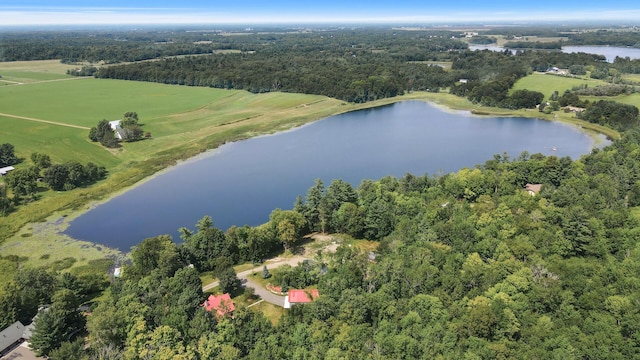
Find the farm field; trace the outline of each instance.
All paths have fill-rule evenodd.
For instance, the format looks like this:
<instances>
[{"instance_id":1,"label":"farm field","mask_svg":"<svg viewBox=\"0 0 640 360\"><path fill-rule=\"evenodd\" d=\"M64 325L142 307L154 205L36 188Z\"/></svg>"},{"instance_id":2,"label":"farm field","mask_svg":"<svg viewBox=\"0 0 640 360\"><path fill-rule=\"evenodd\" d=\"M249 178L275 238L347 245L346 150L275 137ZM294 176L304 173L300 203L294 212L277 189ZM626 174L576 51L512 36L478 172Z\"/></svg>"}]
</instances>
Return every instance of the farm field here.
<instances>
[{"instance_id":1,"label":"farm field","mask_svg":"<svg viewBox=\"0 0 640 360\"><path fill-rule=\"evenodd\" d=\"M622 78L629 81L638 82L640 83L640 74L624 74Z\"/></svg>"},{"instance_id":2,"label":"farm field","mask_svg":"<svg viewBox=\"0 0 640 360\"><path fill-rule=\"evenodd\" d=\"M640 108L640 94L634 93L635 94L624 95L620 95L612 97L597 97L593 96L585 97L584 98L590 101L608 100L622 103L635 106Z\"/></svg>"},{"instance_id":3,"label":"farm field","mask_svg":"<svg viewBox=\"0 0 640 360\"><path fill-rule=\"evenodd\" d=\"M119 119L126 111L136 111L142 120L190 111L229 95L228 91L205 88L185 87L118 80L112 80L89 78L73 78L67 81L33 83L17 86L5 86L0 89L0 108L5 113L48 120L89 127L104 119L112 120Z\"/></svg>"},{"instance_id":4,"label":"farm field","mask_svg":"<svg viewBox=\"0 0 640 360\"><path fill-rule=\"evenodd\" d=\"M40 60L36 61L27 61L5 62L0 63L0 74L2 77L0 84L31 83L45 81L64 79L73 79L73 77L65 74L67 70L76 67L73 65L63 64L58 60Z\"/></svg>"},{"instance_id":5,"label":"farm field","mask_svg":"<svg viewBox=\"0 0 640 360\"><path fill-rule=\"evenodd\" d=\"M600 85L606 85L607 83L600 80L586 78L575 78L544 74L535 73L518 80L511 91L526 89L526 90L537 91L543 93L547 99L556 90L561 96L564 92L564 91L583 84L586 84L590 87L594 87Z\"/></svg>"},{"instance_id":6,"label":"farm field","mask_svg":"<svg viewBox=\"0 0 640 360\"><path fill-rule=\"evenodd\" d=\"M71 160L76 160L82 163L92 162L101 164L107 167L112 167L118 163L118 158L107 150L87 139L88 130L43 123L8 117L0 116L1 125L0 130L0 138L3 142L9 142L15 146L17 155L27 159L31 152L39 152L49 154L53 162L58 163Z\"/></svg>"}]
</instances>

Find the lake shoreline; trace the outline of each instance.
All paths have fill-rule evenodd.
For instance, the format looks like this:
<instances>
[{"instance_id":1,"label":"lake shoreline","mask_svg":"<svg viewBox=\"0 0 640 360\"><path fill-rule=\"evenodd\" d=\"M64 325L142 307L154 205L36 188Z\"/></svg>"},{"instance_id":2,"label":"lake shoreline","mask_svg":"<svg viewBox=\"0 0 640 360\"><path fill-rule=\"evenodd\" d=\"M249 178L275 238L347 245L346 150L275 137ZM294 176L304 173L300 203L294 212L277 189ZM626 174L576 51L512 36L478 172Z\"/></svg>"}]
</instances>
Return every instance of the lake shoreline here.
<instances>
[{"instance_id":1,"label":"lake shoreline","mask_svg":"<svg viewBox=\"0 0 640 360\"><path fill-rule=\"evenodd\" d=\"M300 125L295 124L285 129L247 137L239 140L226 142L215 148L206 150L186 159L174 159L173 164L168 165L146 176L130 185L105 194L100 200L90 200L81 207L54 212L47 217L45 224L55 224L50 231L41 232L46 237L41 237L35 232L29 236L31 240L45 243L59 241L60 239L77 241L80 248L88 243L107 248L103 245L72 238L65 234L65 230L73 220L98 206L107 202L159 176L168 171L172 171L182 164L198 160L204 157L213 156L219 152L221 147L229 143L256 137L278 134L284 131L290 131L326 118L321 117L316 119L307 121ZM467 101L448 94L414 93L366 104L355 104L347 110L337 114L379 107L403 101L423 101L443 111L457 114L464 113L469 116L478 117L494 116L499 117L525 117L553 121L553 119L545 118L542 113L530 111L523 112L505 111L503 109L480 107ZM26 240L24 235L30 233L34 226L43 225L40 223L27 223L19 231L0 245L1 250L13 248L19 243ZM600 136L594 136L593 130L578 126L582 132L587 134L593 139L598 139ZM128 253L117 249L109 248L109 250L125 257ZM482 114L473 113L481 108ZM565 121L559 120L561 122L576 125ZM24 253L18 249L17 253ZM114 255L110 252L110 256Z\"/></svg>"}]
</instances>

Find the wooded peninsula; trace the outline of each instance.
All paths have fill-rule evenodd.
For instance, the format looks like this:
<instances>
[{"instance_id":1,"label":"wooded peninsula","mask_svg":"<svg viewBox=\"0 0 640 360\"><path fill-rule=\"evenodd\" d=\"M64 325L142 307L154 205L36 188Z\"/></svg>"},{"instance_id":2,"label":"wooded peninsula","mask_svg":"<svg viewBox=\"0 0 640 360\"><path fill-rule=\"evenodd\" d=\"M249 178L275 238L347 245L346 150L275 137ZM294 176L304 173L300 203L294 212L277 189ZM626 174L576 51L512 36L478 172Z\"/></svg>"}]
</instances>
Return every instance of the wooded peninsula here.
<instances>
[{"instance_id":1,"label":"wooded peninsula","mask_svg":"<svg viewBox=\"0 0 640 360\"><path fill-rule=\"evenodd\" d=\"M575 28L557 27L418 28L358 27L223 29L181 28L136 30L12 31L0 34L0 169L4 172L0 182L0 331L18 322L34 325L28 342L38 355L54 359L626 359L640 357L640 126L640 59L617 57L609 63L603 55L561 52L563 45L640 46L640 30L626 27ZM128 255L65 240L47 227L92 205L179 161L231 141L290 128L331 115L407 99L419 99L481 114L515 115L561 121L607 135L613 143L578 159L537 154L498 154L481 164L449 174L417 174L366 180L355 186L342 180L318 179L286 209L274 209L267 224L219 229L206 213L199 222L180 228L181 240L163 234L142 240ZM284 308L268 301L262 291L288 296ZM471 44L499 44L505 51L469 50ZM296 265L276 264L273 259L303 259ZM302 290L302 304L295 304L292 290Z\"/></svg>"}]
</instances>

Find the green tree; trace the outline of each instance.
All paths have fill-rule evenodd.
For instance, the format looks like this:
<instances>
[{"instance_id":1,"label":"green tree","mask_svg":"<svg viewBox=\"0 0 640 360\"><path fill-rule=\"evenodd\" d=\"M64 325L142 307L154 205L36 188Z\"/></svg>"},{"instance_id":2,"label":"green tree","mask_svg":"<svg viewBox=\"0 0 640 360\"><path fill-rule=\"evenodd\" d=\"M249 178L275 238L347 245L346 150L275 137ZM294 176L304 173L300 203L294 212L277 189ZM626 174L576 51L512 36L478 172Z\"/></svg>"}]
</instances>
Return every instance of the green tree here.
<instances>
[{"instance_id":1,"label":"green tree","mask_svg":"<svg viewBox=\"0 0 640 360\"><path fill-rule=\"evenodd\" d=\"M63 342L73 340L72 336L84 327L84 319L77 309L79 302L71 290L63 289L56 292L52 298L52 303L50 307L40 312L35 322L35 327L33 335L30 339L30 346L40 355L48 355L53 350L59 347Z\"/></svg>"},{"instance_id":2,"label":"green tree","mask_svg":"<svg viewBox=\"0 0 640 360\"><path fill-rule=\"evenodd\" d=\"M269 222L283 245L285 250L286 251L290 250L297 240L302 236L302 232L305 228L305 218L299 213L292 210L287 210L275 209L270 215L270 220Z\"/></svg>"},{"instance_id":3,"label":"green tree","mask_svg":"<svg viewBox=\"0 0 640 360\"><path fill-rule=\"evenodd\" d=\"M361 236L364 228L365 213L363 208L359 207L355 204L350 202L345 202L337 210L332 218L332 225L335 231L348 234L357 238Z\"/></svg>"},{"instance_id":4,"label":"green tree","mask_svg":"<svg viewBox=\"0 0 640 360\"><path fill-rule=\"evenodd\" d=\"M37 184L37 180L39 176L38 169L37 167L30 167L26 168L20 168L8 173L5 180L8 187L10 187L15 195L24 196L30 196L34 195L38 188Z\"/></svg>"},{"instance_id":5,"label":"green tree","mask_svg":"<svg viewBox=\"0 0 640 360\"><path fill-rule=\"evenodd\" d=\"M109 148L113 148L118 146L118 142L115 135L114 131L111 127L110 123L105 118L98 123L96 127L91 128L88 137L94 142L100 142L104 146Z\"/></svg>"},{"instance_id":6,"label":"green tree","mask_svg":"<svg viewBox=\"0 0 640 360\"><path fill-rule=\"evenodd\" d=\"M125 274L128 278L139 279L150 274L153 270L158 269L161 275L165 277L173 276L176 270L184 265L179 260L177 247L169 235L162 235L145 239L131 251L132 265L125 269Z\"/></svg>"},{"instance_id":7,"label":"green tree","mask_svg":"<svg viewBox=\"0 0 640 360\"><path fill-rule=\"evenodd\" d=\"M271 277L271 274L268 269L266 265L264 265L263 268L262 273L262 277L263 279L267 279Z\"/></svg>"},{"instance_id":8,"label":"green tree","mask_svg":"<svg viewBox=\"0 0 640 360\"><path fill-rule=\"evenodd\" d=\"M45 169L51 166L51 160L49 156L49 155L43 153L33 152L35 153L31 153L30 158L31 160L34 164L36 166L40 169Z\"/></svg>"},{"instance_id":9,"label":"green tree","mask_svg":"<svg viewBox=\"0 0 640 360\"><path fill-rule=\"evenodd\" d=\"M84 351L84 344L83 339L79 338L74 341L66 341L60 344L60 346L56 349L51 351L48 357L51 360L61 360L78 359L76 360L88 359L87 355Z\"/></svg>"},{"instance_id":10,"label":"green tree","mask_svg":"<svg viewBox=\"0 0 640 360\"><path fill-rule=\"evenodd\" d=\"M192 263L199 271L207 271L212 270L214 266L213 262L216 258L223 257L229 258L234 264L237 260L238 250L234 243L226 236L224 232L214 226L213 222L210 216L205 216L196 223L197 232L194 233L184 227L180 229L182 239L184 240L184 246L187 250L191 258Z\"/></svg>"},{"instance_id":11,"label":"green tree","mask_svg":"<svg viewBox=\"0 0 640 360\"><path fill-rule=\"evenodd\" d=\"M54 164L44 171L43 179L46 184L50 186L52 190L60 191L64 190L64 185L68 183L69 175L69 169L65 165L59 164Z\"/></svg>"},{"instance_id":12,"label":"green tree","mask_svg":"<svg viewBox=\"0 0 640 360\"><path fill-rule=\"evenodd\" d=\"M214 274L219 281L220 290L224 293L228 293L232 296L236 296L242 292L242 286L233 267L228 266L222 269L218 269L214 271Z\"/></svg>"},{"instance_id":13,"label":"green tree","mask_svg":"<svg viewBox=\"0 0 640 360\"><path fill-rule=\"evenodd\" d=\"M57 286L56 278L48 271L42 268L26 268L21 270L14 276L14 281L17 286L18 294L20 298L20 304L19 308L18 319L26 323L30 321L32 317L36 314L39 307L50 303L55 290Z\"/></svg>"},{"instance_id":14,"label":"green tree","mask_svg":"<svg viewBox=\"0 0 640 360\"><path fill-rule=\"evenodd\" d=\"M126 112L120 122L120 125L124 128L131 125L138 125L139 118L137 112Z\"/></svg>"},{"instance_id":15,"label":"green tree","mask_svg":"<svg viewBox=\"0 0 640 360\"><path fill-rule=\"evenodd\" d=\"M14 152L14 146L9 143L4 143L0 145L0 167L4 167L13 165L17 163L18 159Z\"/></svg>"},{"instance_id":16,"label":"green tree","mask_svg":"<svg viewBox=\"0 0 640 360\"><path fill-rule=\"evenodd\" d=\"M0 216L5 216L10 212L13 210L13 201L7 195L7 190L5 186L1 186L3 187L0 187Z\"/></svg>"},{"instance_id":17,"label":"green tree","mask_svg":"<svg viewBox=\"0 0 640 360\"><path fill-rule=\"evenodd\" d=\"M324 197L325 187L324 189L324 184L321 179L315 179L314 184L307 192L305 200L304 208L304 212L303 214L312 230L317 231L321 231L320 216L320 206L321 202Z\"/></svg>"}]
</instances>

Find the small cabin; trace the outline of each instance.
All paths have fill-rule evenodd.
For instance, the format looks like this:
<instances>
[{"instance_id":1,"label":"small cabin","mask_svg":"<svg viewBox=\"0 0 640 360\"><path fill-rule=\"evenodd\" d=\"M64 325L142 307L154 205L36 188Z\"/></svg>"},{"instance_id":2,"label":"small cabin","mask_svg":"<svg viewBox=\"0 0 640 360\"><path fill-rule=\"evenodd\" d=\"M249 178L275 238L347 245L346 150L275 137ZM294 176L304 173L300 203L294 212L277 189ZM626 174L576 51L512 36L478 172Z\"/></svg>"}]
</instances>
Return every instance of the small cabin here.
<instances>
[{"instance_id":1,"label":"small cabin","mask_svg":"<svg viewBox=\"0 0 640 360\"><path fill-rule=\"evenodd\" d=\"M317 289L305 290L293 289L295 290L290 290L285 298L284 308L291 308L292 305L296 304L300 304L309 303L313 301L319 297L319 293Z\"/></svg>"},{"instance_id":2,"label":"small cabin","mask_svg":"<svg viewBox=\"0 0 640 360\"><path fill-rule=\"evenodd\" d=\"M524 189L532 196L534 196L538 194L541 190L542 186L542 184L526 184Z\"/></svg>"}]
</instances>

